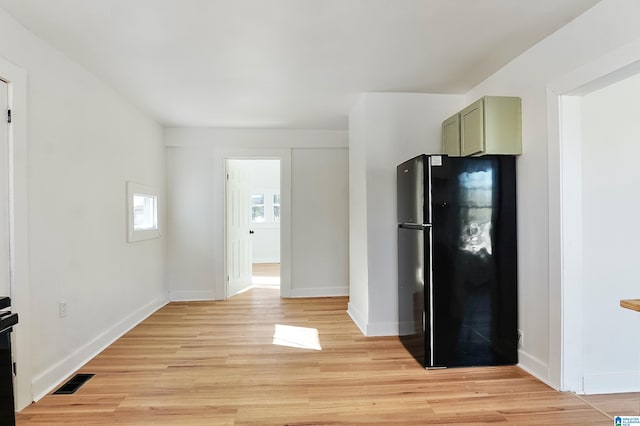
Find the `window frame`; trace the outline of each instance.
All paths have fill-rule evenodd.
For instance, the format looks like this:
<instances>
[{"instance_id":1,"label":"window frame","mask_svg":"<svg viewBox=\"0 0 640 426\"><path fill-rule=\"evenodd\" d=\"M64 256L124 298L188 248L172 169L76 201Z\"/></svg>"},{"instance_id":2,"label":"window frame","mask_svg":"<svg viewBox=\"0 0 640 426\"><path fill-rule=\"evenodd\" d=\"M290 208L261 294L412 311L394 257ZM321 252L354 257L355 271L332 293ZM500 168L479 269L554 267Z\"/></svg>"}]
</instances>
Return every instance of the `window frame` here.
<instances>
[{"instance_id":1,"label":"window frame","mask_svg":"<svg viewBox=\"0 0 640 426\"><path fill-rule=\"evenodd\" d=\"M161 237L159 210L160 198L156 189L152 187L134 182L128 180L127 185L127 241L129 243L157 238ZM134 224L134 196L151 197L155 199L154 208L155 224L155 228L147 229L135 229Z\"/></svg>"}]
</instances>

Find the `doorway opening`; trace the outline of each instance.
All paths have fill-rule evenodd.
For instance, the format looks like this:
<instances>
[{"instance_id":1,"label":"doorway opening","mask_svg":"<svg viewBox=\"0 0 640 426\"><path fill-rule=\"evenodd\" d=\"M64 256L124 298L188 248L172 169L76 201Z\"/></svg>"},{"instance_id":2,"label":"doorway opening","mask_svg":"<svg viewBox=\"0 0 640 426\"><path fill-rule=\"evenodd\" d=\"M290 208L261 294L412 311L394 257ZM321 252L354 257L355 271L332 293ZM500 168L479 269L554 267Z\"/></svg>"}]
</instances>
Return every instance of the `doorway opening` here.
<instances>
[{"instance_id":1,"label":"doorway opening","mask_svg":"<svg viewBox=\"0 0 640 426\"><path fill-rule=\"evenodd\" d=\"M635 160L640 153L635 142L640 135L640 127L637 123L638 108L632 94L640 92L640 60L604 74L599 64L590 65L577 74L570 74L553 90L551 109L558 121L558 137L550 140L558 143L558 238L559 260L557 269L562 297L557 319L561 325L560 344L561 390L568 390L583 394L616 394L635 399L636 410L640 386L637 351L640 347L638 330L628 327L625 313L618 303L636 288L635 244L629 230L635 221L640 204L633 195L640 176Z\"/></svg>"},{"instance_id":2,"label":"doorway opening","mask_svg":"<svg viewBox=\"0 0 640 426\"><path fill-rule=\"evenodd\" d=\"M34 400L31 360L32 345L30 323L30 305L28 273L28 242L27 175L27 144L26 131L27 127L26 92L26 71L0 58L0 79L6 86L7 106L12 112L8 129L0 131L6 136L6 163L8 178L5 182L8 186L8 207L8 230L10 261L9 285L11 300L11 310L19 314L19 322L12 334L12 346L15 350L14 360L16 367L14 380L15 404L16 410L21 410ZM4 95L1 103L5 104Z\"/></svg>"},{"instance_id":3,"label":"doorway opening","mask_svg":"<svg viewBox=\"0 0 640 426\"><path fill-rule=\"evenodd\" d=\"M226 167L227 182L225 194L226 207L227 297L241 293L253 287L263 287L280 290L281 225L281 196L280 159L227 159L225 163Z\"/></svg>"}]
</instances>

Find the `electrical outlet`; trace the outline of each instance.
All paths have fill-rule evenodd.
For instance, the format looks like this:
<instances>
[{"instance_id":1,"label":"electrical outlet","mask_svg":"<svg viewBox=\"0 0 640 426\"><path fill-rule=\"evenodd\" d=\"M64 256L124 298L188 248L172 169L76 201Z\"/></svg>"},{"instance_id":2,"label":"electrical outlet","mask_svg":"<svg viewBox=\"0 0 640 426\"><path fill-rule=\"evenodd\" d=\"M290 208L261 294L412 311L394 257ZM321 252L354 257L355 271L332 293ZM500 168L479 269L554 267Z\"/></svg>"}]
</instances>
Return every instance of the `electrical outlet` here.
<instances>
[{"instance_id":1,"label":"electrical outlet","mask_svg":"<svg viewBox=\"0 0 640 426\"><path fill-rule=\"evenodd\" d=\"M63 318L67 317L67 301L65 300L60 300L59 303L59 318Z\"/></svg>"},{"instance_id":2,"label":"electrical outlet","mask_svg":"<svg viewBox=\"0 0 640 426\"><path fill-rule=\"evenodd\" d=\"M518 329L517 331L517 335L518 349L523 349L524 347L524 334L522 330Z\"/></svg>"}]
</instances>

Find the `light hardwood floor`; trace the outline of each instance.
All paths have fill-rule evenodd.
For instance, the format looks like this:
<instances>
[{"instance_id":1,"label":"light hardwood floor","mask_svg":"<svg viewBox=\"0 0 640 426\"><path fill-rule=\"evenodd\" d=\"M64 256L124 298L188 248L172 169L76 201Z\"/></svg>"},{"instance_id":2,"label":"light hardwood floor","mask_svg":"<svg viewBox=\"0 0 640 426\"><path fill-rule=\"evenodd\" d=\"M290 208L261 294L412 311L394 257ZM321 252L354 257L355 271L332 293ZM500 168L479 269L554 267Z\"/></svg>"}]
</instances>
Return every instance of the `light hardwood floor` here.
<instances>
[{"instance_id":1,"label":"light hardwood floor","mask_svg":"<svg viewBox=\"0 0 640 426\"><path fill-rule=\"evenodd\" d=\"M265 287L280 288L280 263L254 263L252 266L252 283L254 287Z\"/></svg>"},{"instance_id":2,"label":"light hardwood floor","mask_svg":"<svg viewBox=\"0 0 640 426\"><path fill-rule=\"evenodd\" d=\"M640 416L640 393L636 392L632 393L611 394L591 395L584 395L580 397L593 406L611 416Z\"/></svg>"},{"instance_id":3,"label":"light hardwood floor","mask_svg":"<svg viewBox=\"0 0 640 426\"><path fill-rule=\"evenodd\" d=\"M78 371L97 374L74 395L49 395L17 414L17 425L87 425L91 424L164 425L267 425L366 424L480 424L611 425L613 421L573 394L556 392L517 367L468 368L426 371L413 360L395 337L364 338L346 313L347 298L279 299L277 289L255 288L226 301L172 303L161 309L116 342ZM299 327L298 331L318 331L320 350L303 349L273 344L276 324ZM281 342L296 340L298 336L280 336Z\"/></svg>"},{"instance_id":4,"label":"light hardwood floor","mask_svg":"<svg viewBox=\"0 0 640 426\"><path fill-rule=\"evenodd\" d=\"M280 277L280 263L253 263L252 266L252 275L256 276L265 277Z\"/></svg>"}]
</instances>

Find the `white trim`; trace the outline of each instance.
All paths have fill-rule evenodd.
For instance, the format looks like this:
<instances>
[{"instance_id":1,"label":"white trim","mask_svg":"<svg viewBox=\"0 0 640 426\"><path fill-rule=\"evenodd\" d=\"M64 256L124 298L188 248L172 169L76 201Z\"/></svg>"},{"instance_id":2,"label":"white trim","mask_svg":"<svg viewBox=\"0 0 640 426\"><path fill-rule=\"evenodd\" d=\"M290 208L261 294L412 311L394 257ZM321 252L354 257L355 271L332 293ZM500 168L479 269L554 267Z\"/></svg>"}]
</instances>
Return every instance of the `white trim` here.
<instances>
[{"instance_id":1,"label":"white trim","mask_svg":"<svg viewBox=\"0 0 640 426\"><path fill-rule=\"evenodd\" d=\"M12 122L9 126L10 196L10 233L12 308L19 316L19 323L15 326L13 335L15 359L18 367L15 382L15 401L17 410L21 410L32 402L33 396L31 381L32 368L31 359L31 329L28 248L28 209L27 104L27 75L25 71L0 57L0 77L8 83L9 95L9 104L12 110Z\"/></svg>"},{"instance_id":2,"label":"white trim","mask_svg":"<svg viewBox=\"0 0 640 426\"><path fill-rule=\"evenodd\" d=\"M280 259L276 257L256 257L254 256L252 260L253 265L254 264L267 264L280 263Z\"/></svg>"},{"instance_id":3,"label":"white trim","mask_svg":"<svg viewBox=\"0 0 640 426\"><path fill-rule=\"evenodd\" d=\"M582 333L582 323L578 324L576 316L582 317L582 306L575 302L581 300L581 284L571 285L565 281L578 268L581 260L565 252L568 246L566 230L571 228L569 213L572 205L577 200L569 194L573 190L562 185L572 182L575 171L565 166L570 159L565 157L571 148L571 142L563 139L568 130L560 123L561 109L561 97L568 95L584 95L640 72L640 40L635 40L550 82L547 87L549 202L549 314L550 334L549 379L553 387L562 390L582 391L583 383L577 377L584 377L582 365L579 372L574 369L576 360L581 359L582 346L568 345L569 341L575 341L575 336Z\"/></svg>"},{"instance_id":4,"label":"white trim","mask_svg":"<svg viewBox=\"0 0 640 426\"><path fill-rule=\"evenodd\" d=\"M560 243L561 259L562 300L570 299L572 303L563 303L562 323L565 331L562 335L562 351L564 358L562 365L562 389L577 392L582 390L582 379L584 364L583 350L584 346L583 313L583 262L582 179L581 99L581 97L564 95L559 97L560 137L560 157L562 161L561 184L560 182L562 206L560 214L562 231ZM574 330L567 334L566 330Z\"/></svg>"},{"instance_id":5,"label":"white trim","mask_svg":"<svg viewBox=\"0 0 640 426\"><path fill-rule=\"evenodd\" d=\"M340 297L349 295L349 290L348 286L342 286L338 287L332 287L310 288L296 288L292 289L290 297L296 298L315 297Z\"/></svg>"},{"instance_id":6,"label":"white trim","mask_svg":"<svg viewBox=\"0 0 640 426\"><path fill-rule=\"evenodd\" d=\"M159 297L149 303L126 317L96 337L92 340L57 363L33 379L34 400L37 401L46 395L64 381L69 376L130 330L168 303L165 298Z\"/></svg>"},{"instance_id":7,"label":"white trim","mask_svg":"<svg viewBox=\"0 0 640 426\"><path fill-rule=\"evenodd\" d=\"M226 173L225 160L230 159L280 159L280 185L281 207L280 232L280 297L291 297L292 288L291 279L291 149L239 148L226 148L215 151L213 169L219 171L214 176L214 187L222 189L215 192L214 203L218 210L217 216L223 228L223 238L216 243L215 264L215 270L220 272L214 284L216 299L221 300L226 300L228 296L226 283L227 271L226 232L225 214L226 208Z\"/></svg>"},{"instance_id":8,"label":"white trim","mask_svg":"<svg viewBox=\"0 0 640 426\"><path fill-rule=\"evenodd\" d=\"M522 350L518 350L518 367L522 369L535 377L544 383L548 385L553 388L555 388L554 384L547 379L549 376L549 370L548 365L543 362L535 357Z\"/></svg>"},{"instance_id":9,"label":"white trim","mask_svg":"<svg viewBox=\"0 0 640 426\"><path fill-rule=\"evenodd\" d=\"M606 374L586 374L584 377L583 392L576 392L582 394L606 394L615 393L640 392L640 373L637 371L631 371L626 373Z\"/></svg>"},{"instance_id":10,"label":"white trim","mask_svg":"<svg viewBox=\"0 0 640 426\"><path fill-rule=\"evenodd\" d=\"M379 336L398 336L399 324L398 322L369 322L367 325L367 330L366 337Z\"/></svg>"},{"instance_id":11,"label":"white trim","mask_svg":"<svg viewBox=\"0 0 640 426\"><path fill-rule=\"evenodd\" d=\"M169 300L173 302L175 301L179 301L183 302L188 301L210 301L215 300L215 291L189 291L187 290L183 291L180 290L176 291L169 291Z\"/></svg>"},{"instance_id":12,"label":"white trim","mask_svg":"<svg viewBox=\"0 0 640 426\"><path fill-rule=\"evenodd\" d=\"M366 318L361 314L353 303L349 300L347 311L348 314L364 336L367 336L366 327Z\"/></svg>"},{"instance_id":13,"label":"white trim","mask_svg":"<svg viewBox=\"0 0 640 426\"><path fill-rule=\"evenodd\" d=\"M548 302L549 306L549 323L548 327L549 356L548 375L534 375L541 380L545 380L555 389L562 389L562 365L560 361L562 357L562 307L563 303L562 286L561 211L561 151L559 143L559 105L558 94L547 88L548 150L548 201L549 209L548 236L549 252L548 256L549 268L548 274L549 284Z\"/></svg>"},{"instance_id":14,"label":"white trim","mask_svg":"<svg viewBox=\"0 0 640 426\"><path fill-rule=\"evenodd\" d=\"M363 315L358 311L354 304L349 301L347 312L364 336L368 337L381 336L398 336L400 326L398 322L367 322Z\"/></svg>"},{"instance_id":15,"label":"white trim","mask_svg":"<svg viewBox=\"0 0 640 426\"><path fill-rule=\"evenodd\" d=\"M416 325L414 321L403 321L398 323L398 336L405 336L414 334L415 332Z\"/></svg>"}]
</instances>

